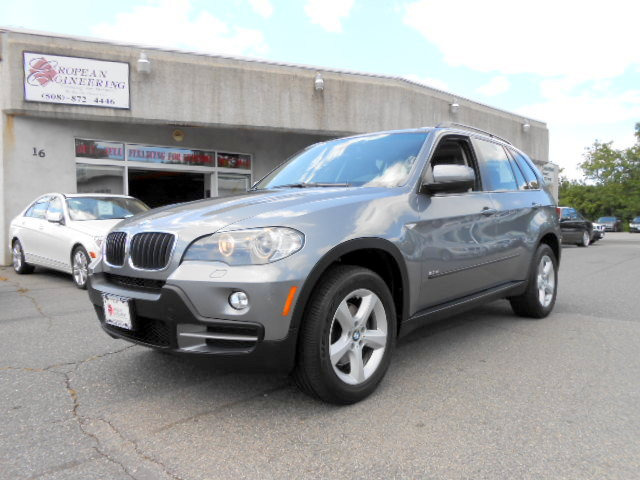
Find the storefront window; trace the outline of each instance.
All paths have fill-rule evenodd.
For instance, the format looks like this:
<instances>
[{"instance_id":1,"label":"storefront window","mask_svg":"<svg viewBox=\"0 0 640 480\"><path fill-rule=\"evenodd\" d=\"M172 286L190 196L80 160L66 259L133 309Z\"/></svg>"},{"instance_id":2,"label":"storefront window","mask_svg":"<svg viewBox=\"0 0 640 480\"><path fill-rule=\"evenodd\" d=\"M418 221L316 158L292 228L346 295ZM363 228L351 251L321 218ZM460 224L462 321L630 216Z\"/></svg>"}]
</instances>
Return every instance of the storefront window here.
<instances>
[{"instance_id":1,"label":"storefront window","mask_svg":"<svg viewBox=\"0 0 640 480\"><path fill-rule=\"evenodd\" d=\"M97 193L120 194L124 194L124 168L115 166L101 166L82 164L77 164L76 168L77 172L77 193Z\"/></svg>"},{"instance_id":2,"label":"storefront window","mask_svg":"<svg viewBox=\"0 0 640 480\"><path fill-rule=\"evenodd\" d=\"M79 158L105 159L112 160L124 160L124 144L115 142L108 142L79 139L75 139L75 155Z\"/></svg>"},{"instance_id":3,"label":"storefront window","mask_svg":"<svg viewBox=\"0 0 640 480\"><path fill-rule=\"evenodd\" d=\"M158 147L138 145L127 145L127 161L164 164L189 165L196 166L215 167L215 162L214 153L199 150L183 149L167 147Z\"/></svg>"},{"instance_id":4,"label":"storefront window","mask_svg":"<svg viewBox=\"0 0 640 480\"><path fill-rule=\"evenodd\" d=\"M218 174L218 196L221 197L244 193L248 190L250 179L248 175L222 174Z\"/></svg>"},{"instance_id":5,"label":"storefront window","mask_svg":"<svg viewBox=\"0 0 640 480\"><path fill-rule=\"evenodd\" d=\"M218 159L218 167L224 168L251 169L251 156L246 154L224 153L218 153L217 157Z\"/></svg>"}]
</instances>

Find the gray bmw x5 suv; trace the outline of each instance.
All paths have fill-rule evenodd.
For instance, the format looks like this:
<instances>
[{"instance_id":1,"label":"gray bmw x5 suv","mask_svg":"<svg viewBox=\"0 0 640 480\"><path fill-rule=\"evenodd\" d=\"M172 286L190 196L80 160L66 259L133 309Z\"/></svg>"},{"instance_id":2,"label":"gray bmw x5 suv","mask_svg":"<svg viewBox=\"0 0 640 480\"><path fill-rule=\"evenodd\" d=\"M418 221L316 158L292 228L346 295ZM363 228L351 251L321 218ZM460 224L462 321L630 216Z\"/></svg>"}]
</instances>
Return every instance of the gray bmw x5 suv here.
<instances>
[{"instance_id":1,"label":"gray bmw x5 suv","mask_svg":"<svg viewBox=\"0 0 640 480\"><path fill-rule=\"evenodd\" d=\"M289 371L303 391L331 403L350 404L369 396L385 374L398 336L405 335L421 325L499 298L508 298L517 315L539 318L549 315L555 303L560 255L560 231L554 202L533 162L524 153L498 137L467 128L453 126L375 133L338 139L310 146L274 169L245 194L158 208L119 223L106 237L101 260L91 266L89 293L103 329L111 336L169 352L214 357L220 361Z\"/></svg>"}]
</instances>

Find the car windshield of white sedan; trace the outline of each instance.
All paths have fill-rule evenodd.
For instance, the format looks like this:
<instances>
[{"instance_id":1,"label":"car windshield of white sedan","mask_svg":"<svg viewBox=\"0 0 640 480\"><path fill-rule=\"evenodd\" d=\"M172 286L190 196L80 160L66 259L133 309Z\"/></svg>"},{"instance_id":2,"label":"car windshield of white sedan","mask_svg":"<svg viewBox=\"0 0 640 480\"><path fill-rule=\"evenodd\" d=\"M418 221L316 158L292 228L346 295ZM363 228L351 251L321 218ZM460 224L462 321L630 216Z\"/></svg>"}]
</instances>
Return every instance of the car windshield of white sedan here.
<instances>
[{"instance_id":1,"label":"car windshield of white sedan","mask_svg":"<svg viewBox=\"0 0 640 480\"><path fill-rule=\"evenodd\" d=\"M102 220L119 219L127 218L139 213L145 212L149 209L146 205L137 199L112 197L76 197L67 199L67 203L70 219L74 221Z\"/></svg>"},{"instance_id":2,"label":"car windshield of white sedan","mask_svg":"<svg viewBox=\"0 0 640 480\"><path fill-rule=\"evenodd\" d=\"M256 185L254 189L325 187L341 186L390 187L401 186L406 182L428 133L424 132L378 134L335 140L313 146L299 153L277 168Z\"/></svg>"}]
</instances>

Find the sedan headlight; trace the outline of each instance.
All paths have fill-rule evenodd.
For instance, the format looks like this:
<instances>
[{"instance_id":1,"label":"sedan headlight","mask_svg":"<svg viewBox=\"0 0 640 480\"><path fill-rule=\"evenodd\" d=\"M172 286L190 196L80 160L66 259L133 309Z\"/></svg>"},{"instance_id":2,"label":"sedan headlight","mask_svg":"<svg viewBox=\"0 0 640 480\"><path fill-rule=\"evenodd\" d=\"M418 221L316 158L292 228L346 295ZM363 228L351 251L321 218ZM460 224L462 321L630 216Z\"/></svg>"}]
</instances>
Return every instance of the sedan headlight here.
<instances>
[{"instance_id":1,"label":"sedan headlight","mask_svg":"<svg viewBox=\"0 0 640 480\"><path fill-rule=\"evenodd\" d=\"M232 265L246 265L271 263L289 256L301 249L304 243L304 235L296 230L284 227L269 227L263 228L250 229L221 232L201 238L192 243L184 255L183 260L214 261L220 261Z\"/></svg>"}]
</instances>

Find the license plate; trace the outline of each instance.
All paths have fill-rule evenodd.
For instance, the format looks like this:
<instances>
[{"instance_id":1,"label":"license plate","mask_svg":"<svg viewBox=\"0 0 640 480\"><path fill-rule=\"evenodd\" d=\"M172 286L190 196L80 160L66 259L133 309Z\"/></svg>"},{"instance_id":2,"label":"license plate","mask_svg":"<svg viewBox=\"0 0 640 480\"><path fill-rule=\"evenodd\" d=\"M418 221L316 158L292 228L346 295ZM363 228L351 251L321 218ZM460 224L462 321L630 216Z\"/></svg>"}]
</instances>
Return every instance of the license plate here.
<instances>
[{"instance_id":1,"label":"license plate","mask_svg":"<svg viewBox=\"0 0 640 480\"><path fill-rule=\"evenodd\" d=\"M126 298L104 294L103 297L103 303L106 323L123 329L132 330L133 327L132 322L132 318L130 304L130 300Z\"/></svg>"}]
</instances>

